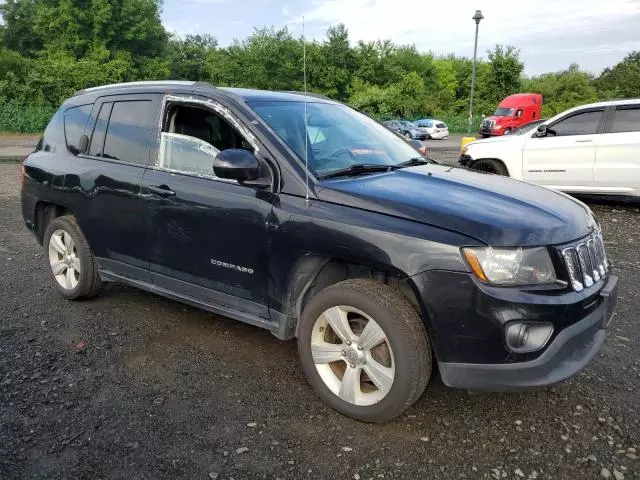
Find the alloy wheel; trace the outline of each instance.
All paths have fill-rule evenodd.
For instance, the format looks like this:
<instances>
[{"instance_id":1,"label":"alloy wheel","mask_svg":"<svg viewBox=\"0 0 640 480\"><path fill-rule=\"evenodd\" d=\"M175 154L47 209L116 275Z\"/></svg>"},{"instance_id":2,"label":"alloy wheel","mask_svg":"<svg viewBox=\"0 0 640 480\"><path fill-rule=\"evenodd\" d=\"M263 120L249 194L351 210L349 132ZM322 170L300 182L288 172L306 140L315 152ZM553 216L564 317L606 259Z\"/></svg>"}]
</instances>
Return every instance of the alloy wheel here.
<instances>
[{"instance_id":1,"label":"alloy wheel","mask_svg":"<svg viewBox=\"0 0 640 480\"><path fill-rule=\"evenodd\" d=\"M378 323L366 313L350 306L340 305L325 310L316 320L311 334L311 350L314 364L321 378L330 391L346 402L359 406L372 405L380 401L389 393L395 379L395 364L391 347L388 338Z\"/></svg>"},{"instance_id":2,"label":"alloy wheel","mask_svg":"<svg viewBox=\"0 0 640 480\"><path fill-rule=\"evenodd\" d=\"M81 268L80 261L76 245L69 233L60 229L54 231L50 238L48 252L51 269L57 282L66 290L73 290L78 284L80 277Z\"/></svg>"}]
</instances>

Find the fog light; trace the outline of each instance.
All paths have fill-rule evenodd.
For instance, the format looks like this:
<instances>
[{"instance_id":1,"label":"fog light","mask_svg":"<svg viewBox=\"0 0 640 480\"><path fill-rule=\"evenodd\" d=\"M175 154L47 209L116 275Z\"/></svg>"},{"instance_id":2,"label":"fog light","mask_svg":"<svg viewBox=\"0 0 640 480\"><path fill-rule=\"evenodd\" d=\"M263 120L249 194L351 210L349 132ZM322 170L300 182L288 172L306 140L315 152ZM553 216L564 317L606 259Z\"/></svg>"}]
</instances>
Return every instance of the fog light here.
<instances>
[{"instance_id":1,"label":"fog light","mask_svg":"<svg viewBox=\"0 0 640 480\"><path fill-rule=\"evenodd\" d=\"M552 324L548 323L515 322L508 325L506 329L506 343L511 350L518 353L532 352L541 349L547 343L553 332L554 328Z\"/></svg>"}]
</instances>

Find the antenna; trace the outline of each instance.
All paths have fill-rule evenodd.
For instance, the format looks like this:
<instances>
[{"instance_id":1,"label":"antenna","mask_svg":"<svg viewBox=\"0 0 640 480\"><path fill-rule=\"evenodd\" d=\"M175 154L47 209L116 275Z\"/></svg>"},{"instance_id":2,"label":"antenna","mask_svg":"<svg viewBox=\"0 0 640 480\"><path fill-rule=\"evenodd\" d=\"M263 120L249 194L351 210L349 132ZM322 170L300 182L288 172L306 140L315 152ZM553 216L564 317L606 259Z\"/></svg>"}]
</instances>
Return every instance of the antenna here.
<instances>
[{"instance_id":1,"label":"antenna","mask_svg":"<svg viewBox=\"0 0 640 480\"><path fill-rule=\"evenodd\" d=\"M305 203L308 208L309 206L309 196L308 163L308 140L307 109L307 90L306 67L306 48L305 25L304 15L302 18L302 29L303 51L303 70L304 92L304 114L305 136Z\"/></svg>"}]
</instances>

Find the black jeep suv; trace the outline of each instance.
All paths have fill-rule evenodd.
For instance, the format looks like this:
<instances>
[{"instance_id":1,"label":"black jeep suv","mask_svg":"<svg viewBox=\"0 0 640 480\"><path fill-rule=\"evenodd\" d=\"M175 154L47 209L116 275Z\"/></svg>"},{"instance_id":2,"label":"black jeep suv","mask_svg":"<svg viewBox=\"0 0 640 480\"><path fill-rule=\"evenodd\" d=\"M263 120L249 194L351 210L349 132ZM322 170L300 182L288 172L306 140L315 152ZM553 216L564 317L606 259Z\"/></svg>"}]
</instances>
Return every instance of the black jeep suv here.
<instances>
[{"instance_id":1,"label":"black jeep suv","mask_svg":"<svg viewBox=\"0 0 640 480\"><path fill-rule=\"evenodd\" d=\"M583 368L599 350L614 308L617 279L610 272L600 228L586 206L562 194L503 177L433 164L382 125L342 104L317 96L215 87L195 82L142 82L84 89L65 102L50 122L36 150L23 163L22 211L27 225L43 245L56 288L69 300L94 296L104 281L121 282L270 330L279 339L297 338L301 364L310 384L326 403L350 417L380 423L402 413L423 394L436 363L445 385L474 389L506 390L545 385L562 380Z\"/></svg>"}]
</instances>

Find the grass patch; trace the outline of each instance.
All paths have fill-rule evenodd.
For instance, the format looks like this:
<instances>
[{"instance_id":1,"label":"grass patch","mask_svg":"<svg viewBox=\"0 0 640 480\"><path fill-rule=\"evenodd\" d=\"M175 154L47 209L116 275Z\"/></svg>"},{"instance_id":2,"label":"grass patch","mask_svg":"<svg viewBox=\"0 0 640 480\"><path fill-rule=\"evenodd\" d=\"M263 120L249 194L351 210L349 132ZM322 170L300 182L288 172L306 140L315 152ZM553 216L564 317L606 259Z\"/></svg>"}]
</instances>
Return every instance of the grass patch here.
<instances>
[{"instance_id":1,"label":"grass patch","mask_svg":"<svg viewBox=\"0 0 640 480\"><path fill-rule=\"evenodd\" d=\"M49 106L30 106L6 104L0 106L0 132L15 134L36 134L42 132L57 109Z\"/></svg>"}]
</instances>

